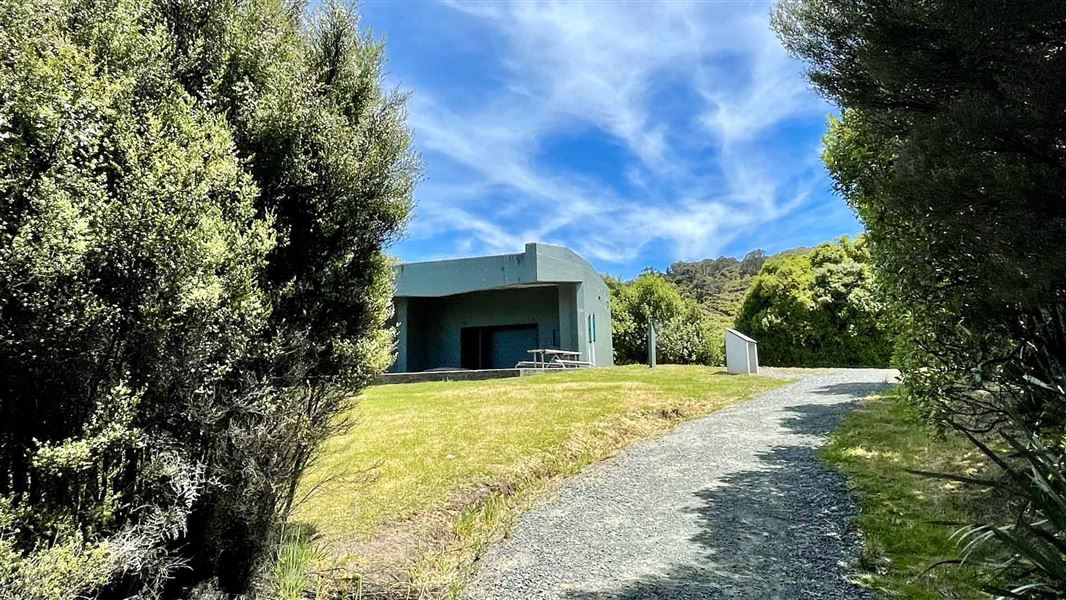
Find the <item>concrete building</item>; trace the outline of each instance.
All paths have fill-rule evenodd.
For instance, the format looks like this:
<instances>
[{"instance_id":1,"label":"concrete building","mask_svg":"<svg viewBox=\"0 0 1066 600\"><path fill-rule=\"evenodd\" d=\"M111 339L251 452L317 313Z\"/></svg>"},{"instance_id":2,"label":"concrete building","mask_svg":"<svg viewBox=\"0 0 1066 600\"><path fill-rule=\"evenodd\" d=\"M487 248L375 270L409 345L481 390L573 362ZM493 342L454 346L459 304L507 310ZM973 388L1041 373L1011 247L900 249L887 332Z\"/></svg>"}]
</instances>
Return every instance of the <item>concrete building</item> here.
<instances>
[{"instance_id":1,"label":"concrete building","mask_svg":"<svg viewBox=\"0 0 1066 600\"><path fill-rule=\"evenodd\" d=\"M567 248L534 243L526 244L524 253L404 264L396 269L395 317L399 327L397 359L391 370L397 373L451 368L478 369L513 368L519 361L530 360L529 349L548 348L581 352L581 359L598 366L613 365L609 294L606 284L589 263Z\"/></svg>"}]
</instances>

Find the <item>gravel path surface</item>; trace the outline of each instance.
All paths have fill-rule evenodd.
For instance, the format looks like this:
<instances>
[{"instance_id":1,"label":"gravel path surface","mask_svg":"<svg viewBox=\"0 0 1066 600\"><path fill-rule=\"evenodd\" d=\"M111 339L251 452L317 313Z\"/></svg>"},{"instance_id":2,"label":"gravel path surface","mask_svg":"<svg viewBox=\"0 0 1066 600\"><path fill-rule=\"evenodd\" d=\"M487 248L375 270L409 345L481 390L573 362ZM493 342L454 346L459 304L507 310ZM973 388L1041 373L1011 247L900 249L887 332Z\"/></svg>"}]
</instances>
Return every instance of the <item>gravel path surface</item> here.
<instances>
[{"instance_id":1,"label":"gravel path surface","mask_svg":"<svg viewBox=\"0 0 1066 600\"><path fill-rule=\"evenodd\" d=\"M645 441L573 478L551 499L521 517L511 537L490 549L466 595L470 600L589 599L873 599L874 594L847 581L862 542L848 523L857 511L841 477L821 463L815 454L825 437L858 400L884 387L896 374L889 370L844 369L786 373L801 380L704 418L688 422L656 438Z\"/></svg>"}]
</instances>

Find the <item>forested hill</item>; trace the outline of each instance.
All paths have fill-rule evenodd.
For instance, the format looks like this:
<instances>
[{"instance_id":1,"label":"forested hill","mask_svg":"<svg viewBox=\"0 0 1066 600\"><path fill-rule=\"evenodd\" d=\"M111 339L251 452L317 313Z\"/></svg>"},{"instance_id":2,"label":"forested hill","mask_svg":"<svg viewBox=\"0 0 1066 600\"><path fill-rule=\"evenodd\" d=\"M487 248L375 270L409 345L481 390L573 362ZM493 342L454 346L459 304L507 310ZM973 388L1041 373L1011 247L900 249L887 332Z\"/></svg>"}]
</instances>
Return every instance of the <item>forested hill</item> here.
<instances>
[{"instance_id":1,"label":"forested hill","mask_svg":"<svg viewBox=\"0 0 1066 600\"><path fill-rule=\"evenodd\" d=\"M764 251L756 249L750 252L741 259L724 256L714 259L706 259L695 262L674 262L665 273L665 278L677 285L684 295L698 302L710 315L723 322L732 322L744 300L752 280L769 256ZM784 251L780 254L789 254L806 251L808 248L797 248Z\"/></svg>"}]
</instances>

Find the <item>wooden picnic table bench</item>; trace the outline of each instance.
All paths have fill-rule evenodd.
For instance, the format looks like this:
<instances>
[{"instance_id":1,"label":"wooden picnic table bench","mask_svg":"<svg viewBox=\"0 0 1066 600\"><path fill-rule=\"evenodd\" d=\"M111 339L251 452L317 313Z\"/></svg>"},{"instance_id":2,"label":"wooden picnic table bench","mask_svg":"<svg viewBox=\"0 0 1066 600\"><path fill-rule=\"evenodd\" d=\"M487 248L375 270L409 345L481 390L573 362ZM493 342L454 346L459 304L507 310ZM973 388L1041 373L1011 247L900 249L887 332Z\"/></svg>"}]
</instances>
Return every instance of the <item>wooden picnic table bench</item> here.
<instances>
[{"instance_id":1,"label":"wooden picnic table bench","mask_svg":"<svg viewBox=\"0 0 1066 600\"><path fill-rule=\"evenodd\" d=\"M533 361L520 361L515 366L515 368L522 369L540 369L561 368L565 368L563 364L553 361L549 362Z\"/></svg>"},{"instance_id":2,"label":"wooden picnic table bench","mask_svg":"<svg viewBox=\"0 0 1066 600\"><path fill-rule=\"evenodd\" d=\"M533 349L527 352L533 355L533 361L522 361L517 364L515 368L576 368L586 366L591 366L589 362L575 360L580 358L580 352L555 349Z\"/></svg>"}]
</instances>

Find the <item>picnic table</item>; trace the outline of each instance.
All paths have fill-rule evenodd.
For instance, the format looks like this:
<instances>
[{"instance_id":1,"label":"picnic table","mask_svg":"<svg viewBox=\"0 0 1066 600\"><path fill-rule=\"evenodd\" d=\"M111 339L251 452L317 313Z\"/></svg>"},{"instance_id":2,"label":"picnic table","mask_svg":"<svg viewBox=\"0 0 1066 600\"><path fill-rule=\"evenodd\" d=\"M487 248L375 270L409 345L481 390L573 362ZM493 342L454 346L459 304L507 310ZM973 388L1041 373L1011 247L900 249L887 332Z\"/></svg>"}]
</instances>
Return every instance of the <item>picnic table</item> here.
<instances>
[{"instance_id":1,"label":"picnic table","mask_svg":"<svg viewBox=\"0 0 1066 600\"><path fill-rule=\"evenodd\" d=\"M580 361L580 352L546 348L541 349L532 349L527 352L533 355L533 361L522 361L517 364L515 368L577 368L592 365L585 361Z\"/></svg>"}]
</instances>

